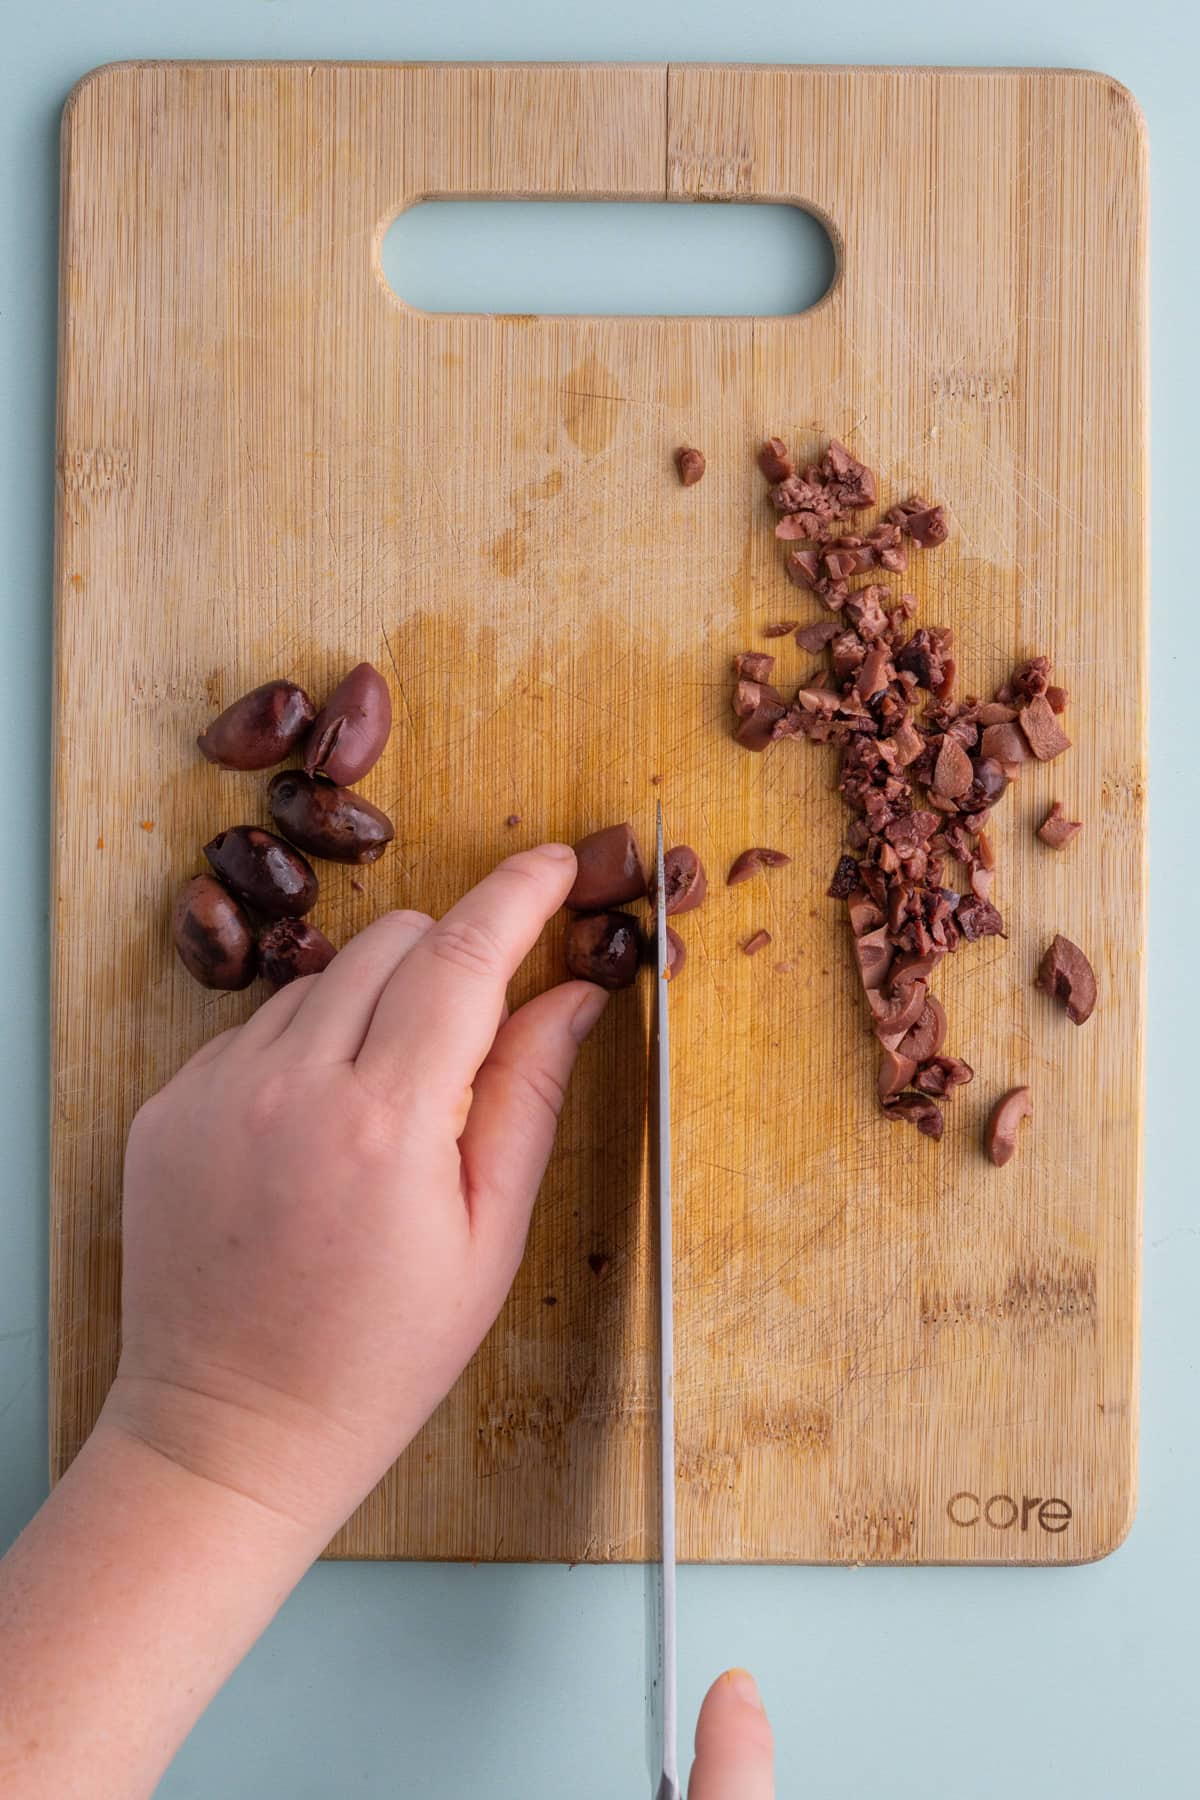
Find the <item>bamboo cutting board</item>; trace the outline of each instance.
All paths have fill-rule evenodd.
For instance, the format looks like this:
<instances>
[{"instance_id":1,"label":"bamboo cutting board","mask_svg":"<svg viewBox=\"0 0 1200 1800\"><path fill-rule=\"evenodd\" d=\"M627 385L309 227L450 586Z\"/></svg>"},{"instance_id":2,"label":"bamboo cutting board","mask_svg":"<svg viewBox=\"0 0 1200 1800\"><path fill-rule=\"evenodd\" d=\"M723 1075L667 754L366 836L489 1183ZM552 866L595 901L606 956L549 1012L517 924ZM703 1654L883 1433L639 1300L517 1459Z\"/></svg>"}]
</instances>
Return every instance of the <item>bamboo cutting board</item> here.
<instances>
[{"instance_id":1,"label":"bamboo cutting board","mask_svg":"<svg viewBox=\"0 0 1200 1800\"><path fill-rule=\"evenodd\" d=\"M318 919L337 943L390 904L439 910L512 847L630 817L647 836L661 795L670 839L698 847L713 878L708 905L682 922L691 962L674 992L680 1553L696 1560L1074 1562L1118 1545L1134 1510L1144 928L1146 149L1137 108L1105 77L1057 72L674 67L145 64L100 69L77 88L65 115L58 460L57 854L54 895L52 1456L60 1473L93 1423L118 1351L120 1153L132 1112L202 1041L256 1003L193 987L169 947L168 899L217 828L264 818L264 779L213 770L193 750L201 722L250 685L286 673L320 695L360 657L389 673L398 727L365 788L399 823L396 848L363 879L326 865ZM1048 652L1071 693L1072 753L1025 776L997 811L998 901L1010 928L938 971L955 1051L977 1067L939 1148L874 1113L873 1066L841 910L823 898L844 825L829 751L791 743L754 758L729 738L729 659L774 618L817 611L785 581L752 451L772 431L809 454L836 433L877 470L885 503L923 489L948 505L952 541L912 562L920 619L956 628L960 691L989 692L1021 655ZM624 1560L655 1554L655 1341L644 1118L646 995L618 997L581 1061L515 1293L460 1385L333 1547L339 1555ZM780 320L425 316L397 302L379 273L380 238L397 211L430 195L796 201L825 219L839 250L835 289L810 313ZM1085 946L1100 980L1096 1018L1078 1031L1031 984L1040 950L1057 929ZM996 1172L981 1155L979 1125L997 1092L1027 1079L1038 1109L1012 1165ZM722 872L748 843L791 850L791 867L726 892ZM1086 835L1058 856L1032 834L1056 797ZM522 998L558 972L558 926L519 978ZM684 492L670 462L680 442L707 451L706 480ZM749 960L739 946L760 925L775 934L771 952ZM812 665L785 639L779 668L797 681Z\"/></svg>"}]
</instances>

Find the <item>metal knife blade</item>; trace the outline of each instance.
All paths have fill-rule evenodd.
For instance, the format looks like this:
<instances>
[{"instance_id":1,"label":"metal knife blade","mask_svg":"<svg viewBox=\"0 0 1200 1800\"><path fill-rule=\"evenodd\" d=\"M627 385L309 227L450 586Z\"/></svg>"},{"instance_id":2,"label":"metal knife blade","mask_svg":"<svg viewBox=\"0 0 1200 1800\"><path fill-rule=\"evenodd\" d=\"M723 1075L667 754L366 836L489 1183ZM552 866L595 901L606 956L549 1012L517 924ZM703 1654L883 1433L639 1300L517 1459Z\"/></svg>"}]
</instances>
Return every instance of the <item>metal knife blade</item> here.
<instances>
[{"instance_id":1,"label":"metal knife blade","mask_svg":"<svg viewBox=\"0 0 1200 1800\"><path fill-rule=\"evenodd\" d=\"M659 1224L661 1514L662 1608L661 1666L662 1766L657 1800L679 1800L677 1701L674 1363L671 1157L669 1068L670 1060L667 965L668 951L662 808L659 802L656 825L656 977L654 1019L657 1185Z\"/></svg>"}]
</instances>

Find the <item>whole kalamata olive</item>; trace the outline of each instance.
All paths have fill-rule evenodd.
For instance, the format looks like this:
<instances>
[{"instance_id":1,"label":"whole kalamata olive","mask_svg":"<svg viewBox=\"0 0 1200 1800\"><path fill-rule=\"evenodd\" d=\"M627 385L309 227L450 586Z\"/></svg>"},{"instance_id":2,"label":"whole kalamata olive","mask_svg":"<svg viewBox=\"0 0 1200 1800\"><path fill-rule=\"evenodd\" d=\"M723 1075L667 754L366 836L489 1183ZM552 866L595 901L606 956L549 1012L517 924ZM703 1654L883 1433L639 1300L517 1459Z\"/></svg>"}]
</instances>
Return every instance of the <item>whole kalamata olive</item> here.
<instances>
[{"instance_id":1,"label":"whole kalamata olive","mask_svg":"<svg viewBox=\"0 0 1200 1800\"><path fill-rule=\"evenodd\" d=\"M565 961L570 976L590 981L611 990L630 987L636 979L640 957L639 923L633 916L615 910L598 914L573 918L567 928L565 940Z\"/></svg>"},{"instance_id":2,"label":"whole kalamata olive","mask_svg":"<svg viewBox=\"0 0 1200 1800\"><path fill-rule=\"evenodd\" d=\"M687 846L676 846L664 853L665 910L668 915L689 911L702 904L707 892L707 877L702 861L694 850ZM655 899L652 885L651 899Z\"/></svg>"},{"instance_id":3,"label":"whole kalamata olive","mask_svg":"<svg viewBox=\"0 0 1200 1800\"><path fill-rule=\"evenodd\" d=\"M350 790L290 769L273 776L268 789L268 803L274 823L290 841L312 856L346 863L365 864L376 861L395 834L394 826L386 814Z\"/></svg>"},{"instance_id":4,"label":"whole kalamata olive","mask_svg":"<svg viewBox=\"0 0 1200 1800\"><path fill-rule=\"evenodd\" d=\"M569 910L589 911L616 906L646 894L647 881L639 844L631 824L626 822L593 832L577 842L574 847L577 860L576 879L564 903Z\"/></svg>"},{"instance_id":5,"label":"whole kalamata olive","mask_svg":"<svg viewBox=\"0 0 1200 1800\"><path fill-rule=\"evenodd\" d=\"M258 771L285 760L314 720L316 710L305 690L290 681L274 680L240 697L215 719L197 739L198 746L207 759L227 768Z\"/></svg>"},{"instance_id":6,"label":"whole kalamata olive","mask_svg":"<svg viewBox=\"0 0 1200 1800\"><path fill-rule=\"evenodd\" d=\"M278 920L261 933L258 945L259 968L262 975L276 991L298 978L321 972L332 960L337 951L320 930L304 919L285 918Z\"/></svg>"},{"instance_id":7,"label":"whole kalamata olive","mask_svg":"<svg viewBox=\"0 0 1200 1800\"><path fill-rule=\"evenodd\" d=\"M345 677L321 709L306 739L303 762L307 774L321 773L336 784L345 785L359 780L377 762L388 740L392 719L390 692L382 676L369 662L362 662Z\"/></svg>"},{"instance_id":8,"label":"whole kalamata olive","mask_svg":"<svg viewBox=\"0 0 1200 1800\"><path fill-rule=\"evenodd\" d=\"M204 847L204 853L218 877L246 904L271 917L300 917L311 909L318 895L318 881L308 861L294 848L269 831L254 826L241 826L223 831Z\"/></svg>"},{"instance_id":9,"label":"whole kalamata olive","mask_svg":"<svg viewBox=\"0 0 1200 1800\"><path fill-rule=\"evenodd\" d=\"M254 978L256 967L254 938L250 921L240 904L217 879L206 874L193 877L179 892L174 903L172 923L174 940L180 958L188 972L205 987L235 991L247 987Z\"/></svg>"}]
</instances>

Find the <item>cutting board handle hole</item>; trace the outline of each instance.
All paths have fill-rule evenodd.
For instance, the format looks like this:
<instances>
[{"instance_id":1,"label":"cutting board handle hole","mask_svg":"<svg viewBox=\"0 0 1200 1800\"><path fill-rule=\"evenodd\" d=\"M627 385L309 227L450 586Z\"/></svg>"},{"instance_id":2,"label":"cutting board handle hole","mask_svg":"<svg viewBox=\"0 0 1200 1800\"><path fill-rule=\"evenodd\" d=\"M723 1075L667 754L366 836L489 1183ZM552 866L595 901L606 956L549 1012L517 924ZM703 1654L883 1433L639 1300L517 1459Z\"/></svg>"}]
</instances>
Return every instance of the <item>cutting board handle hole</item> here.
<instances>
[{"instance_id":1,"label":"cutting board handle hole","mask_svg":"<svg viewBox=\"0 0 1200 1800\"><path fill-rule=\"evenodd\" d=\"M791 316L810 310L830 291L837 273L837 252L827 229L815 216L793 205L643 202L520 201L432 200L411 206L391 223L381 246L382 273L393 293L407 306L431 313L678 316Z\"/></svg>"}]
</instances>

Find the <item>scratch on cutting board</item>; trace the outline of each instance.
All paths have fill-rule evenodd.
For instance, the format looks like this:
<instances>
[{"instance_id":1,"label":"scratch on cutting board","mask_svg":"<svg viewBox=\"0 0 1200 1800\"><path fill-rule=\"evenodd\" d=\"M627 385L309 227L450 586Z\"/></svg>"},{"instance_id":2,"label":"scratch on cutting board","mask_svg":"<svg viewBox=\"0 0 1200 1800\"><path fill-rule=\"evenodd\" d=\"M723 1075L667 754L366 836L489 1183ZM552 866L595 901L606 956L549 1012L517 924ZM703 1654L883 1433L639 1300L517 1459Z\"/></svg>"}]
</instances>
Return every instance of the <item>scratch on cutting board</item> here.
<instances>
[{"instance_id":1,"label":"scratch on cutting board","mask_svg":"<svg viewBox=\"0 0 1200 1800\"><path fill-rule=\"evenodd\" d=\"M707 974L712 984L713 992L724 1024L728 1026L728 1016L713 962L705 940L703 928L698 920L694 924L695 934Z\"/></svg>"},{"instance_id":2,"label":"scratch on cutting board","mask_svg":"<svg viewBox=\"0 0 1200 1800\"><path fill-rule=\"evenodd\" d=\"M415 725L390 641L388 633L383 623L382 614L379 614L379 626L392 668L411 732L416 736Z\"/></svg>"},{"instance_id":3,"label":"scratch on cutting board","mask_svg":"<svg viewBox=\"0 0 1200 1800\"><path fill-rule=\"evenodd\" d=\"M847 1210L845 1202L840 1202L818 1223L769 1274L765 1285L771 1287L826 1236L835 1225L844 1218Z\"/></svg>"},{"instance_id":4,"label":"scratch on cutting board","mask_svg":"<svg viewBox=\"0 0 1200 1800\"><path fill-rule=\"evenodd\" d=\"M322 504L322 515L326 530L335 569L341 570L341 555L332 526L331 515L328 492L327 491Z\"/></svg>"},{"instance_id":5,"label":"scratch on cutting board","mask_svg":"<svg viewBox=\"0 0 1200 1800\"><path fill-rule=\"evenodd\" d=\"M615 404L639 404L648 405L653 403L646 402L638 403L629 401L628 397L620 394L604 394L567 387L562 387L559 392L571 397L588 399L607 402Z\"/></svg>"},{"instance_id":6,"label":"scratch on cutting board","mask_svg":"<svg viewBox=\"0 0 1200 1800\"><path fill-rule=\"evenodd\" d=\"M764 1185L764 1178L749 1170L732 1168L711 1161L703 1160L698 1166L715 1170L743 1181L750 1185Z\"/></svg>"},{"instance_id":7,"label":"scratch on cutting board","mask_svg":"<svg viewBox=\"0 0 1200 1800\"><path fill-rule=\"evenodd\" d=\"M431 460L427 456L424 460L424 466L438 501L449 532L457 550L462 554L463 550L462 540L448 509Z\"/></svg>"}]
</instances>

